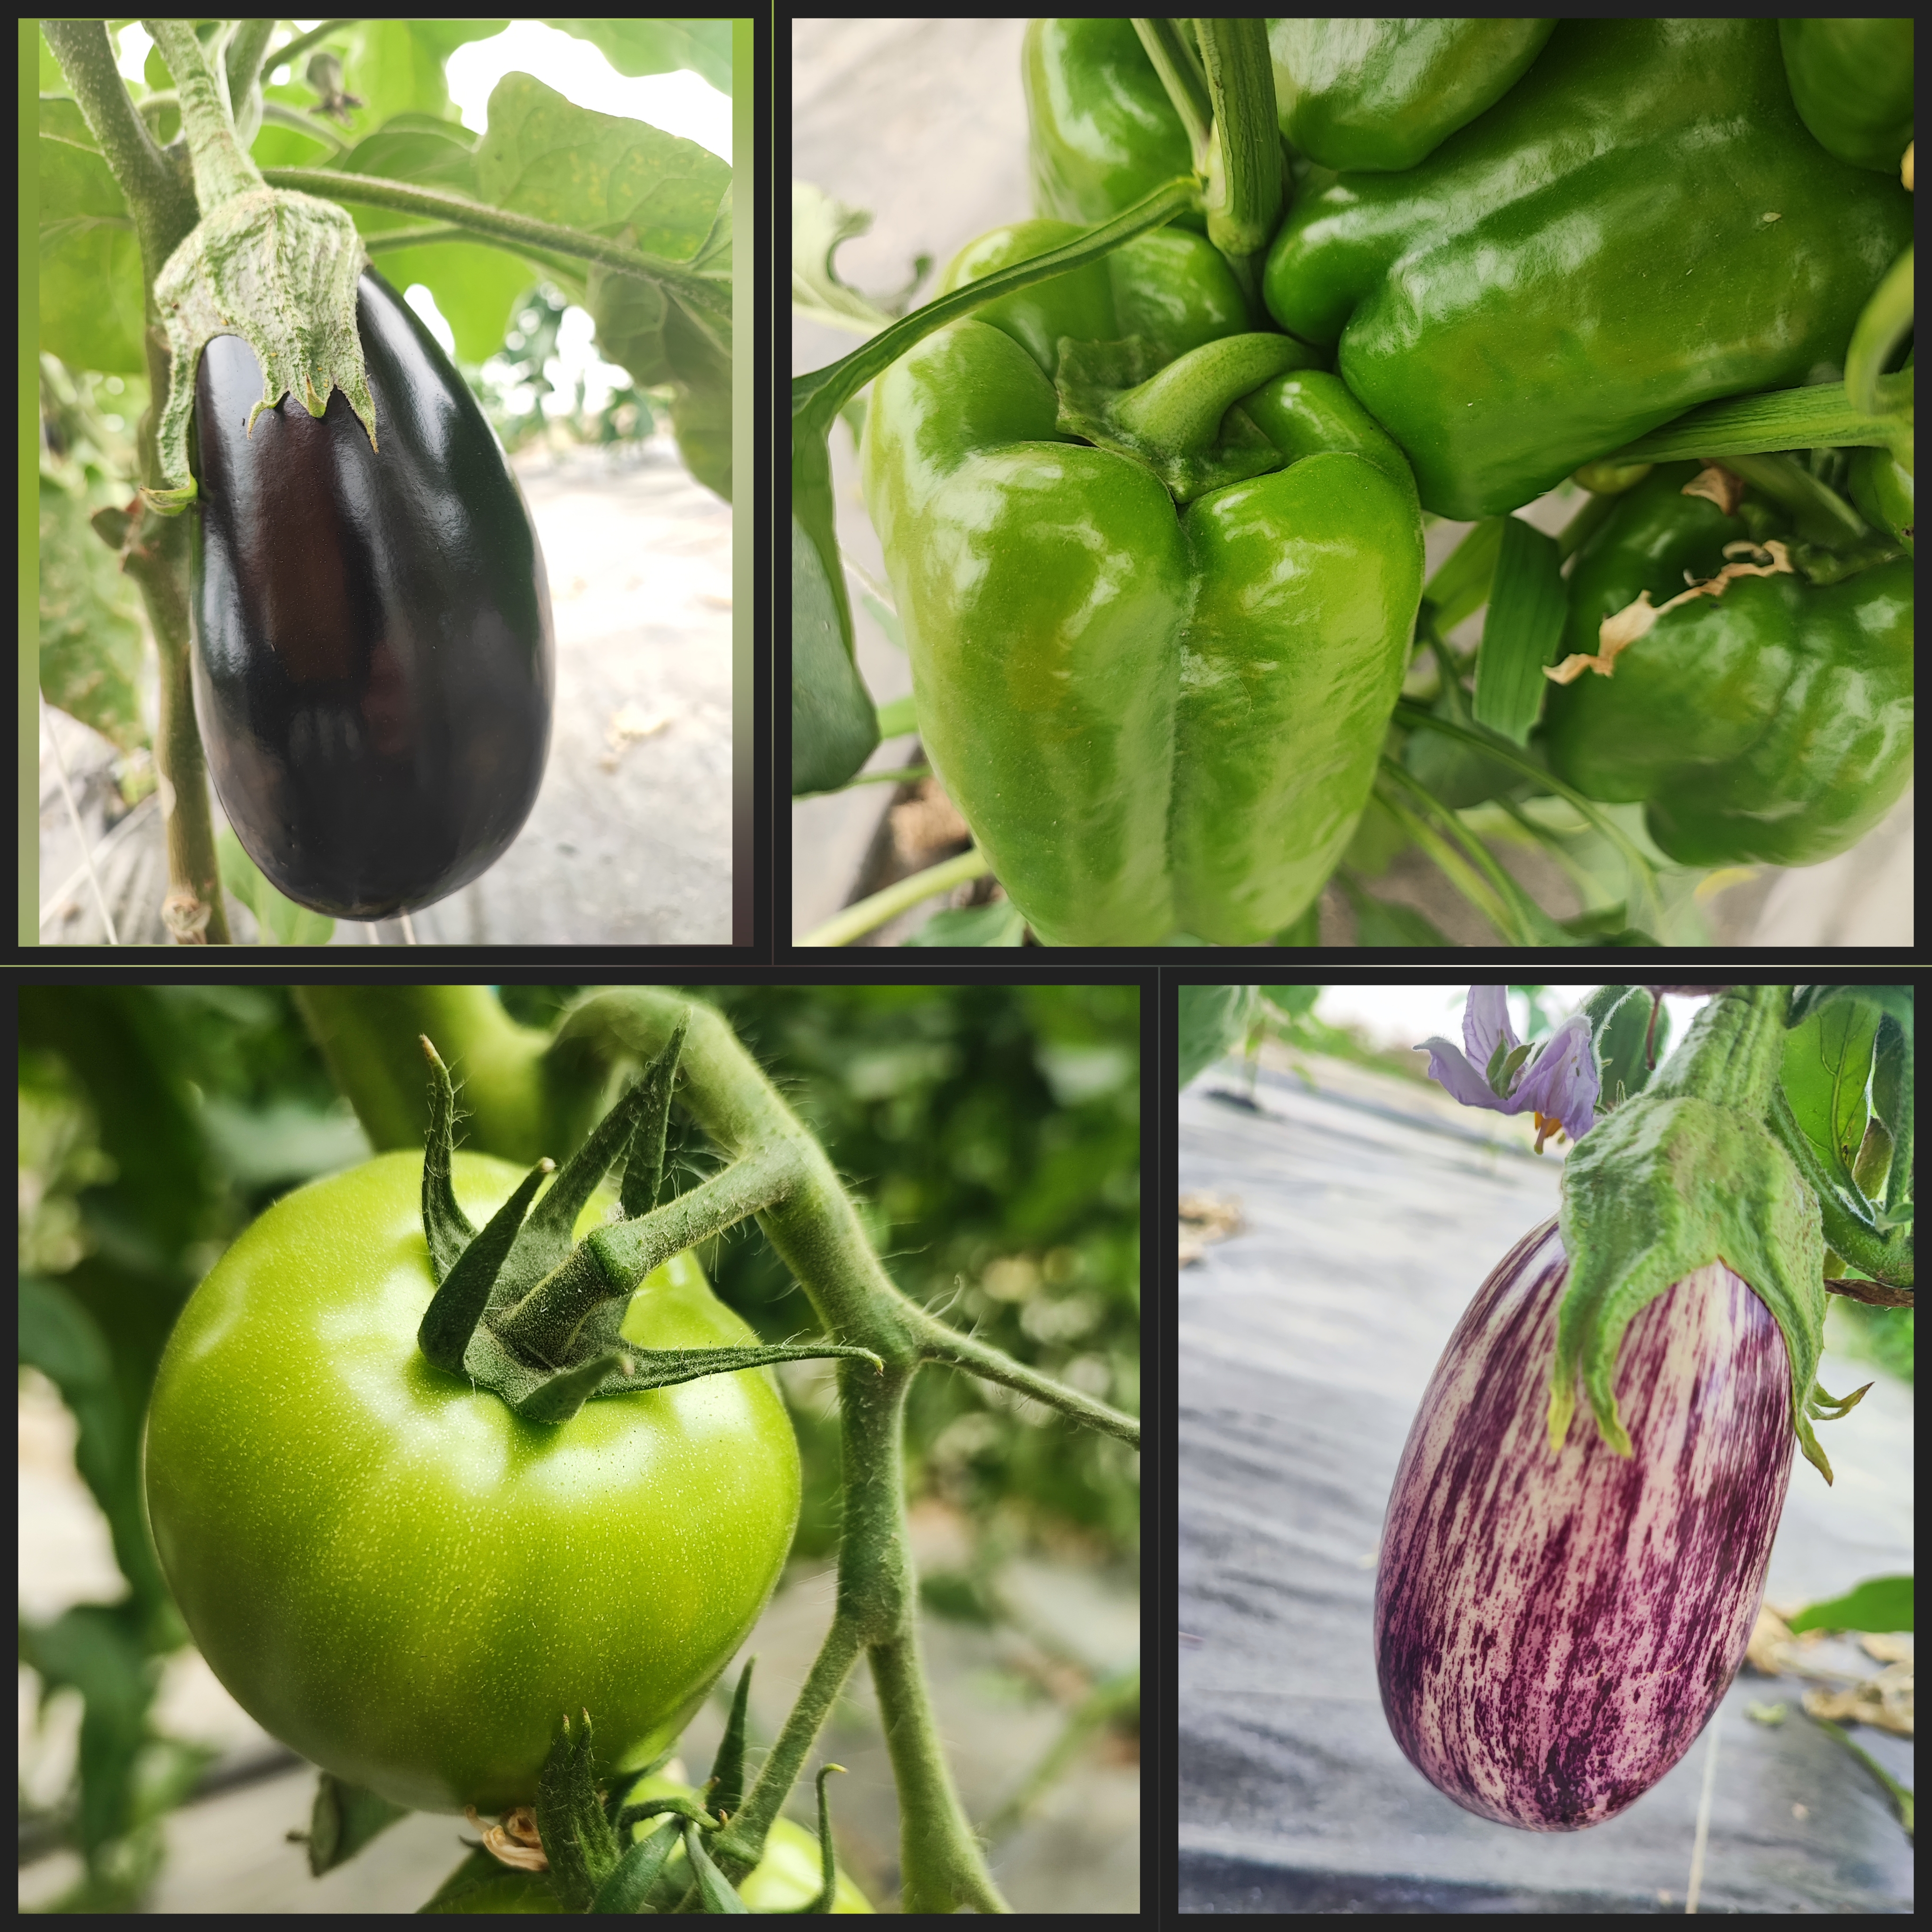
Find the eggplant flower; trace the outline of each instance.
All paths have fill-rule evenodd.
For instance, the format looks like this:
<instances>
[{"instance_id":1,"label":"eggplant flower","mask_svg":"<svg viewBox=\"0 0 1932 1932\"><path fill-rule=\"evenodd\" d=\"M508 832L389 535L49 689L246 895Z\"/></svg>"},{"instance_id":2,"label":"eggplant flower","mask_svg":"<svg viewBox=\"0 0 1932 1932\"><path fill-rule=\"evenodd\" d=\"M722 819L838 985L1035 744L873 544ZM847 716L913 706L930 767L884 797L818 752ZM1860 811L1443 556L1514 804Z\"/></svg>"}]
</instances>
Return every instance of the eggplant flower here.
<instances>
[{"instance_id":1,"label":"eggplant flower","mask_svg":"<svg viewBox=\"0 0 1932 1932\"><path fill-rule=\"evenodd\" d=\"M1561 1130L1574 1142L1580 1140L1592 1126L1600 1085L1589 1022L1581 1012L1564 1020L1540 1046L1533 1048L1519 1041L1509 1019L1504 986L1472 986L1464 1018L1465 1051L1437 1036L1416 1048L1432 1055L1428 1073L1461 1103L1509 1114L1532 1113L1535 1118L1538 1152L1551 1133Z\"/></svg>"}]
</instances>

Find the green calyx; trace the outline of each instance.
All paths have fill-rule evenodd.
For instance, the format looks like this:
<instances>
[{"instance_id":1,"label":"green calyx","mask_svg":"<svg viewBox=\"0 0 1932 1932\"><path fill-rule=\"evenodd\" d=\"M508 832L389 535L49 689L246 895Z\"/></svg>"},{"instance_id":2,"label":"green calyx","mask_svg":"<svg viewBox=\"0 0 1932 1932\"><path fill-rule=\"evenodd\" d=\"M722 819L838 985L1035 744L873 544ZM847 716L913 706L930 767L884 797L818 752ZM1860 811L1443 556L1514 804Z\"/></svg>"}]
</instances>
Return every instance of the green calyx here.
<instances>
[{"instance_id":1,"label":"green calyx","mask_svg":"<svg viewBox=\"0 0 1932 1932\"><path fill-rule=\"evenodd\" d=\"M187 430L196 395L194 374L206 344L218 334L237 334L249 344L263 370L263 391L249 422L292 393L313 418L323 416L331 390L340 387L376 447L375 413L357 327L356 286L366 260L359 236L345 210L312 197L262 187L227 201L205 218L170 258L156 280L156 296L168 337L171 361L170 393L158 431L159 455L169 489L149 494L156 508L182 508L197 494L188 455Z\"/></svg>"},{"instance_id":2,"label":"green calyx","mask_svg":"<svg viewBox=\"0 0 1932 1932\"><path fill-rule=\"evenodd\" d=\"M1626 1457L1632 1448L1618 1415L1612 1382L1622 1333L1638 1311L1699 1268L1720 1261L1745 1281L1771 1311L1785 1338L1791 1368L1792 1423L1804 1455L1831 1481L1831 1468L1812 1431L1811 1418L1849 1408L1818 1391L1814 1378L1822 1346L1824 1250L1817 1202L1765 1122L1775 1095L1790 998L1785 986L1736 986L1718 995L1697 1016L1682 1047L1645 1090L1599 1120L1570 1154L1564 1172L1560 1225L1571 1274L1560 1314L1549 1420L1552 1451L1560 1451L1574 1411L1579 1372L1604 1441Z\"/></svg>"},{"instance_id":3,"label":"green calyx","mask_svg":"<svg viewBox=\"0 0 1932 1932\"><path fill-rule=\"evenodd\" d=\"M185 23L158 22L158 43L176 78L202 218L170 256L155 280L155 295L171 353L169 390L158 430L158 453L165 488L144 493L152 506L164 514L179 512L198 493L188 458L188 433L201 351L215 335L234 334L248 343L263 371L264 389L249 422L292 392L313 417L323 416L331 390L340 388L376 446L376 425L358 327L356 290L367 257L354 223L345 210L312 196L268 188L238 140L226 100Z\"/></svg>"},{"instance_id":4,"label":"green calyx","mask_svg":"<svg viewBox=\"0 0 1932 1932\"><path fill-rule=\"evenodd\" d=\"M1058 428L1142 463L1159 476L1178 502L1188 502L1214 489L1280 469L1287 459L1237 403L1272 378L1315 358L1302 346L1280 334L1253 333L1229 336L1205 344L1162 365L1159 352L1143 338L1096 344L1064 340L1058 344Z\"/></svg>"},{"instance_id":5,"label":"green calyx","mask_svg":"<svg viewBox=\"0 0 1932 1932\"><path fill-rule=\"evenodd\" d=\"M525 1420L551 1425L569 1421L588 1400L793 1360L855 1356L880 1365L872 1351L834 1344L648 1351L624 1339L621 1328L630 1297L655 1269L680 1251L784 1200L795 1180L782 1151L755 1150L700 1186L660 1206L668 1109L686 1029L681 1018L663 1051L537 1198L554 1164L542 1160L483 1230L474 1228L455 1200L451 1180L455 1094L446 1067L427 1038L422 1042L432 1070L432 1124L423 1166L423 1230L439 1286L418 1330L418 1346L429 1364L494 1393ZM611 1168L622 1164L621 1220L572 1244L575 1220Z\"/></svg>"}]
</instances>

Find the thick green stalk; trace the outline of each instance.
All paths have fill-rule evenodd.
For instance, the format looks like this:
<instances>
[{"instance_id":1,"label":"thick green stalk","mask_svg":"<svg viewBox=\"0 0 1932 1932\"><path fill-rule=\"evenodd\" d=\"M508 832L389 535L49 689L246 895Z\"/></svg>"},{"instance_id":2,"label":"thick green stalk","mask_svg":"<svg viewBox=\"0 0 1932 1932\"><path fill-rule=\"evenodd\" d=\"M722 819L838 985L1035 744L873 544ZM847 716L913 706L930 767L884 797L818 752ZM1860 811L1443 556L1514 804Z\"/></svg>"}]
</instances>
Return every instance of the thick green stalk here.
<instances>
[{"instance_id":1,"label":"thick green stalk","mask_svg":"<svg viewBox=\"0 0 1932 1932\"><path fill-rule=\"evenodd\" d=\"M779 1097L720 1014L667 989L628 987L592 994L568 1013L558 1030L558 1046L616 1058L654 1059L681 1017L688 1017L679 1099L704 1131L734 1162L762 1151L791 1169L786 1193L759 1214L759 1223L806 1291L830 1340L872 1350L884 1369L848 1360L838 1368L844 1495L836 1615L805 1693L740 1814L725 1870L741 1876L801 1767L812 1737L862 1644L870 1655L902 1802L903 1884L909 1910L1004 1909L950 1778L918 1661L915 1593L907 1539L902 1452L904 1396L922 1361L945 1360L1021 1387L1085 1420L1099 1408L952 1333L904 1298L882 1267L822 1148ZM1100 1425L1137 1442L1137 1425L1109 1412Z\"/></svg>"}]
</instances>

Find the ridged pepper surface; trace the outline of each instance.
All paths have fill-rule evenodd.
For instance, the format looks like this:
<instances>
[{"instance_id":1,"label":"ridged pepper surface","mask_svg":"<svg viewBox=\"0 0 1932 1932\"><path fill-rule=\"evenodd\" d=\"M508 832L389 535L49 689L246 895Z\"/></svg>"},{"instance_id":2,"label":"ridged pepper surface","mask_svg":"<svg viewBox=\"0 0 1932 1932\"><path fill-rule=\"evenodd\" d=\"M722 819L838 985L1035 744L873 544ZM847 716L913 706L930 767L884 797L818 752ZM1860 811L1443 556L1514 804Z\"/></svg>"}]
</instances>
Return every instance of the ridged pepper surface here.
<instances>
[{"instance_id":1,"label":"ridged pepper surface","mask_svg":"<svg viewBox=\"0 0 1932 1932\"><path fill-rule=\"evenodd\" d=\"M1130 20L1035 20L1029 22L1023 46L1022 75L1028 104L1034 210L1039 216L1092 225L1107 221L1170 180L1191 173L1193 164L1185 130ZM1204 232L1204 218L1193 212L1177 218L1176 224Z\"/></svg>"},{"instance_id":2,"label":"ridged pepper surface","mask_svg":"<svg viewBox=\"0 0 1932 1932\"><path fill-rule=\"evenodd\" d=\"M862 457L865 489L904 625L922 743L1009 895L1046 944L1107 946L1160 942L1178 933L1218 944L1263 941L1298 918L1318 892L1362 811L1402 676L1420 588L1421 531L1412 481L1398 452L1331 375L1292 365L1315 359L1281 337L1254 335L1238 286L1205 238L1169 229L928 336L878 379L868 412ZM1151 424L1191 480L1170 484L1150 461L1078 436L1067 425L1073 371L1136 345L1144 383L1128 392L1123 421ZM1074 230L1042 220L996 231L965 250L946 273L949 288L1062 243ZM1204 487L1196 474L1195 444L1234 430L1246 475ZM1225 394L1225 362L1253 352L1274 372Z\"/></svg>"},{"instance_id":3,"label":"ridged pepper surface","mask_svg":"<svg viewBox=\"0 0 1932 1932\"><path fill-rule=\"evenodd\" d=\"M1448 136L1493 104L1526 71L1550 35L1548 20L1274 20L1269 22L1269 43L1282 131L1298 171L1312 161L1333 168L1398 169L1414 166ZM1130 20L1041 20L1029 22L1022 56L1035 213L1090 225L1106 221L1193 166L1186 132ZM1204 218L1196 212L1178 218L1176 224L1204 232Z\"/></svg>"}]
</instances>

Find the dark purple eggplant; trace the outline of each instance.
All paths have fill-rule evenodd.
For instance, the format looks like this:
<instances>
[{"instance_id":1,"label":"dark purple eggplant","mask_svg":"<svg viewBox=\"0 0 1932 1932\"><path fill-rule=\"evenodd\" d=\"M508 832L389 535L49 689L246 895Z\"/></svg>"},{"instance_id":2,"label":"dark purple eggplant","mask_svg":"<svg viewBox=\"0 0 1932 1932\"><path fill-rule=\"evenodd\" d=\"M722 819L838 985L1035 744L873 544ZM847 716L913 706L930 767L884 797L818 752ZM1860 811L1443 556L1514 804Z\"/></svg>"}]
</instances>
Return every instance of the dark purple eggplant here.
<instances>
[{"instance_id":1,"label":"dark purple eggplant","mask_svg":"<svg viewBox=\"0 0 1932 1932\"><path fill-rule=\"evenodd\" d=\"M197 507L191 520L191 616L196 709L217 793L242 846L279 892L307 907L339 916L371 920L431 903L476 878L500 857L526 819L542 778L551 722L554 650L544 563L527 508L502 451L470 392L422 322L380 276L365 270L358 284L358 316L376 418L377 450L338 389L317 420L290 396L247 426L263 386L256 356L238 337L216 337L203 351L196 382Z\"/></svg>"},{"instance_id":2,"label":"dark purple eggplant","mask_svg":"<svg viewBox=\"0 0 1932 1932\"><path fill-rule=\"evenodd\" d=\"M1698 1270L1641 1310L1624 1332L1614 1386L1634 1453L1626 1460L1600 1439L1586 1406L1554 1454L1546 1429L1558 1317L1569 1264L1554 1220L1526 1236L1489 1276L1456 1325L1429 1384L1400 1463L1384 1528L1375 1598L1374 1639L1383 1706L1397 1744L1432 1784L1471 1812L1533 1831L1576 1830L1618 1815L1688 1751L1741 1664L1760 1605L1795 1448L1789 1357L1778 1324L1745 1282L1720 1264Z\"/></svg>"}]
</instances>

